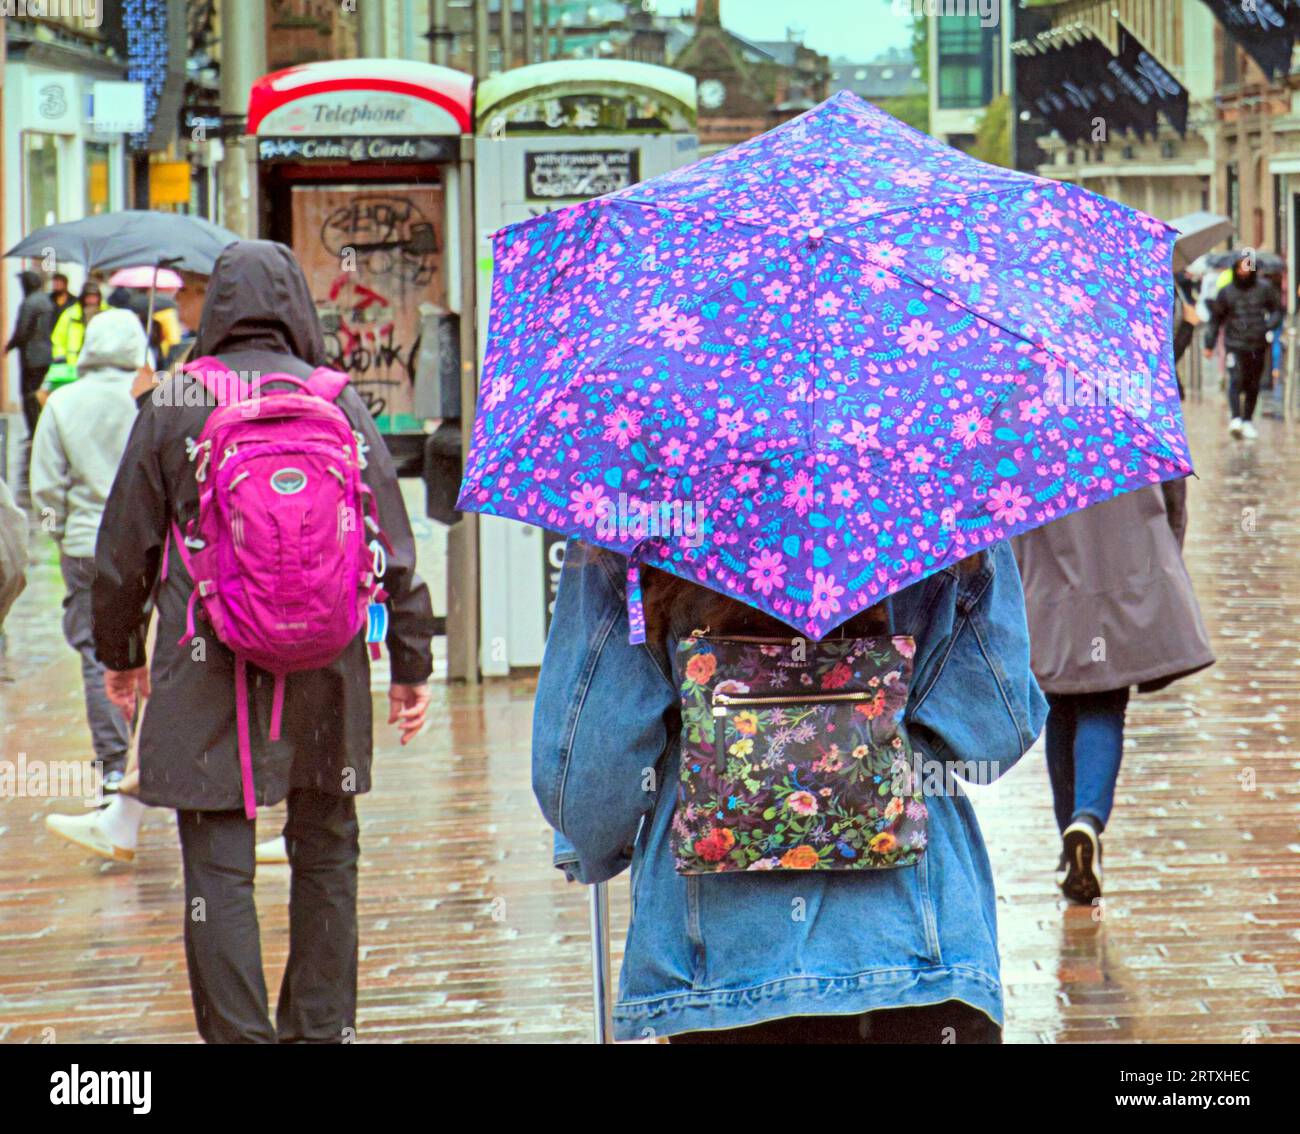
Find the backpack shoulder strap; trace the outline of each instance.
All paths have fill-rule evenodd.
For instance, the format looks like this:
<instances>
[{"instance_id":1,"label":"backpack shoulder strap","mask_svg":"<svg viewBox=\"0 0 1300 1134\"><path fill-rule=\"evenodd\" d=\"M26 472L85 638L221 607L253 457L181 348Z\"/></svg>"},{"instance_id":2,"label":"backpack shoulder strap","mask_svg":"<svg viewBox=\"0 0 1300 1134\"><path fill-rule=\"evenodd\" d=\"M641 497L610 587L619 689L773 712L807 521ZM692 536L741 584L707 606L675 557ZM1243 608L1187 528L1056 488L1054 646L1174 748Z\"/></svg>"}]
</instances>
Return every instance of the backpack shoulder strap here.
<instances>
[{"instance_id":1,"label":"backpack shoulder strap","mask_svg":"<svg viewBox=\"0 0 1300 1134\"><path fill-rule=\"evenodd\" d=\"M204 356L188 362L181 368L183 372L197 378L219 406L223 406L233 400L243 400L249 396L247 385L242 377L227 367L213 356Z\"/></svg>"},{"instance_id":2,"label":"backpack shoulder strap","mask_svg":"<svg viewBox=\"0 0 1300 1134\"><path fill-rule=\"evenodd\" d=\"M331 402L335 401L349 381L349 377L347 373L324 366L318 366L307 379L307 387L313 394Z\"/></svg>"}]
</instances>

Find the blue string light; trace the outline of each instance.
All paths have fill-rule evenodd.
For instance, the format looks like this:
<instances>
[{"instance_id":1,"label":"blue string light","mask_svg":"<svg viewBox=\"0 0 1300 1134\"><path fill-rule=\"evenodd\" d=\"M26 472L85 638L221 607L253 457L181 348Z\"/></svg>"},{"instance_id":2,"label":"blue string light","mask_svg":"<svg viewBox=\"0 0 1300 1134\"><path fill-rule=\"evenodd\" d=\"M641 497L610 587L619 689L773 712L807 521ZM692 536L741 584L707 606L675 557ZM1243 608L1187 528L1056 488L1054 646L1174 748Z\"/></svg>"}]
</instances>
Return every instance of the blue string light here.
<instances>
[{"instance_id":1,"label":"blue string light","mask_svg":"<svg viewBox=\"0 0 1300 1134\"><path fill-rule=\"evenodd\" d=\"M145 130L129 135L130 148L137 150L148 149L150 137L153 131L161 93L167 78L169 65L168 0L124 0L122 20L126 41L127 79L145 84Z\"/></svg>"}]
</instances>

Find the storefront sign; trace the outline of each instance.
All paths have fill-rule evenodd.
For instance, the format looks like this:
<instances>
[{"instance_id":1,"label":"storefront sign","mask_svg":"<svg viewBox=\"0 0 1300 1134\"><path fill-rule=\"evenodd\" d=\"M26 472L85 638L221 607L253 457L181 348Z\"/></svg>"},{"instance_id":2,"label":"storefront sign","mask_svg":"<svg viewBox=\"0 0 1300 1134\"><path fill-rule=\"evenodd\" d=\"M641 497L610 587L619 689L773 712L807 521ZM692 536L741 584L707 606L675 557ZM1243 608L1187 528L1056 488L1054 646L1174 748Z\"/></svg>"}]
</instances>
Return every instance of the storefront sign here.
<instances>
[{"instance_id":1,"label":"storefront sign","mask_svg":"<svg viewBox=\"0 0 1300 1134\"><path fill-rule=\"evenodd\" d=\"M29 77L28 97L30 109L28 120L30 129L56 133L76 133L82 116L79 92L79 80L76 75L65 73L37 72Z\"/></svg>"},{"instance_id":2,"label":"storefront sign","mask_svg":"<svg viewBox=\"0 0 1300 1134\"><path fill-rule=\"evenodd\" d=\"M418 135L457 135L462 132L459 124L449 111L426 99L382 91L343 89L319 93L295 99L269 111L257 125L257 135L328 137L355 134L369 136L384 135L407 138Z\"/></svg>"},{"instance_id":3,"label":"storefront sign","mask_svg":"<svg viewBox=\"0 0 1300 1134\"><path fill-rule=\"evenodd\" d=\"M258 157L260 161L289 161L316 160L366 163L377 162L435 162L453 160L457 157L458 142L456 138L434 137L344 136L346 135L301 137L258 137Z\"/></svg>"},{"instance_id":4,"label":"storefront sign","mask_svg":"<svg viewBox=\"0 0 1300 1134\"><path fill-rule=\"evenodd\" d=\"M93 129L99 134L138 133L144 130L146 125L146 88L144 82L98 81L93 84L92 123Z\"/></svg>"},{"instance_id":5,"label":"storefront sign","mask_svg":"<svg viewBox=\"0 0 1300 1134\"><path fill-rule=\"evenodd\" d=\"M185 161L152 163L149 168L149 198L151 207L162 205L189 204L191 196L191 166Z\"/></svg>"},{"instance_id":6,"label":"storefront sign","mask_svg":"<svg viewBox=\"0 0 1300 1134\"><path fill-rule=\"evenodd\" d=\"M529 200L583 199L624 189L640 180L638 151L612 151L577 150L573 151L529 152L525 153L525 189Z\"/></svg>"}]
</instances>

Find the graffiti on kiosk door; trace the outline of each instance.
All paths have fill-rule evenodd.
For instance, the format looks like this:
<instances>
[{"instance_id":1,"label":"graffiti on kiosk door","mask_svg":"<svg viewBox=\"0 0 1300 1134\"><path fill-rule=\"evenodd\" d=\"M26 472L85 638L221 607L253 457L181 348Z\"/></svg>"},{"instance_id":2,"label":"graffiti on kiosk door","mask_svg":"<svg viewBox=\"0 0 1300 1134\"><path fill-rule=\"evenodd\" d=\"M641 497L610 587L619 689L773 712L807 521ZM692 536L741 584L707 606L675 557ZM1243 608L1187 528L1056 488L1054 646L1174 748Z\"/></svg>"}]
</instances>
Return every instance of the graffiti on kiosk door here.
<instances>
[{"instance_id":1,"label":"graffiti on kiosk door","mask_svg":"<svg viewBox=\"0 0 1300 1134\"><path fill-rule=\"evenodd\" d=\"M443 277L443 192L441 186L409 185L372 188L336 186L295 186L292 197L293 247L304 267L324 330L328 363L349 373L353 385L384 428L400 428L398 416L411 414L422 302L445 305L445 281Z\"/></svg>"}]
</instances>

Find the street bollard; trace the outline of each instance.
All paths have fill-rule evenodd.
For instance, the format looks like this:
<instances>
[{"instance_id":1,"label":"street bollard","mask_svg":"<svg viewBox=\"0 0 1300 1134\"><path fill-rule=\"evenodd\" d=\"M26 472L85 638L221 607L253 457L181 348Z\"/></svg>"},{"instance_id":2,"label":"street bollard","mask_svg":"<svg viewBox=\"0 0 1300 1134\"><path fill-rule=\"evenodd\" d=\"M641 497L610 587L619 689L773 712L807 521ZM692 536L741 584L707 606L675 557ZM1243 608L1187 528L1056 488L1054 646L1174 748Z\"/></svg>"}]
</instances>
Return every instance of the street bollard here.
<instances>
[{"instance_id":1,"label":"street bollard","mask_svg":"<svg viewBox=\"0 0 1300 1134\"><path fill-rule=\"evenodd\" d=\"M1295 419L1295 398L1297 363L1297 328L1293 325L1286 330L1287 340L1284 365L1281 377L1283 384L1283 422L1289 423Z\"/></svg>"},{"instance_id":2,"label":"street bollard","mask_svg":"<svg viewBox=\"0 0 1300 1134\"><path fill-rule=\"evenodd\" d=\"M590 887L590 907L594 1024L594 1037L597 1044L613 1043L612 1022L612 1004L609 985L610 970L609 929L609 907L608 888L606 883L598 883Z\"/></svg>"}]
</instances>

